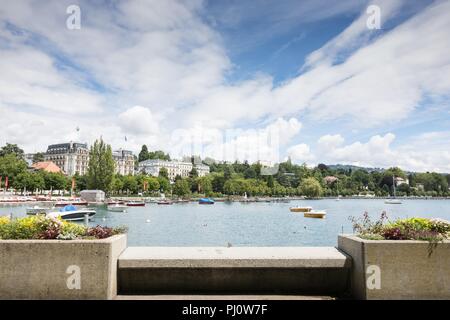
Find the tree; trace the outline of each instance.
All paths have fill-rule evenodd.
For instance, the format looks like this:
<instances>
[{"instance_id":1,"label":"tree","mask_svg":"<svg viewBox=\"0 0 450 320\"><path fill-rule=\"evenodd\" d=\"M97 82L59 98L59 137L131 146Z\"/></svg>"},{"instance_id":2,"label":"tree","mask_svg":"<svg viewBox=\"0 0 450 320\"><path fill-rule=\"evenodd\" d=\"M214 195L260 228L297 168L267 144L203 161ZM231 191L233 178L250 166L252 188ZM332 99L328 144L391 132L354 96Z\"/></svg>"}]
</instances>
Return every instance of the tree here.
<instances>
[{"instance_id":1,"label":"tree","mask_svg":"<svg viewBox=\"0 0 450 320\"><path fill-rule=\"evenodd\" d=\"M87 180L87 175L79 175L77 172L73 177L75 180L75 190L77 190L79 191L87 189L88 184ZM54 189L58 189L58 187L57 186L61 186L62 185L58 183L55 187L54 185Z\"/></svg>"},{"instance_id":2,"label":"tree","mask_svg":"<svg viewBox=\"0 0 450 320\"><path fill-rule=\"evenodd\" d=\"M196 168L194 167L193 167L189 174L189 177L193 178L197 178L198 176L198 172Z\"/></svg>"},{"instance_id":3,"label":"tree","mask_svg":"<svg viewBox=\"0 0 450 320\"><path fill-rule=\"evenodd\" d=\"M314 178L310 177L312 178L307 178L303 180L299 188L299 191L301 194L311 198L315 198L321 196L323 192L322 187L318 181Z\"/></svg>"},{"instance_id":4,"label":"tree","mask_svg":"<svg viewBox=\"0 0 450 320\"><path fill-rule=\"evenodd\" d=\"M188 179L180 179L182 180L177 180L174 184L173 189L173 193L181 197L190 194L190 186L188 181L186 180Z\"/></svg>"},{"instance_id":5,"label":"tree","mask_svg":"<svg viewBox=\"0 0 450 320\"><path fill-rule=\"evenodd\" d=\"M160 168L159 172L158 177L162 177L168 179L169 179L168 171L167 168L161 167L163 168Z\"/></svg>"},{"instance_id":6,"label":"tree","mask_svg":"<svg viewBox=\"0 0 450 320\"><path fill-rule=\"evenodd\" d=\"M10 180L13 180L15 176L26 171L27 169L27 164L23 159L19 157L14 153L9 153L5 155L0 157L0 176L4 177L8 176Z\"/></svg>"},{"instance_id":7,"label":"tree","mask_svg":"<svg viewBox=\"0 0 450 320\"><path fill-rule=\"evenodd\" d=\"M138 156L138 161L141 162L149 159L149 154L148 149L146 145L143 145L140 152Z\"/></svg>"},{"instance_id":8,"label":"tree","mask_svg":"<svg viewBox=\"0 0 450 320\"><path fill-rule=\"evenodd\" d=\"M137 181L136 177L131 175L126 175L128 176L123 176L122 180L123 184L123 190L126 190L132 193L132 194L136 194L138 191L139 186Z\"/></svg>"},{"instance_id":9,"label":"tree","mask_svg":"<svg viewBox=\"0 0 450 320\"><path fill-rule=\"evenodd\" d=\"M196 190L200 193L202 193L208 196L209 195L213 192L212 182L212 178L208 176L203 176L205 177L200 177L196 179L197 181L198 190Z\"/></svg>"},{"instance_id":10,"label":"tree","mask_svg":"<svg viewBox=\"0 0 450 320\"><path fill-rule=\"evenodd\" d=\"M43 177L39 174L37 173L33 173L26 171L19 174L18 174L13 183L13 188L21 190L25 189L32 192L37 189L43 189L45 185Z\"/></svg>"},{"instance_id":11,"label":"tree","mask_svg":"<svg viewBox=\"0 0 450 320\"><path fill-rule=\"evenodd\" d=\"M147 159L158 159L163 160L170 161L170 158L171 159L169 154L165 154L162 150L155 150L157 151L149 152L148 154L149 158Z\"/></svg>"},{"instance_id":12,"label":"tree","mask_svg":"<svg viewBox=\"0 0 450 320\"><path fill-rule=\"evenodd\" d=\"M32 160L33 164L38 162L42 162L46 160L45 159L44 153L40 152L33 154L33 158Z\"/></svg>"},{"instance_id":13,"label":"tree","mask_svg":"<svg viewBox=\"0 0 450 320\"><path fill-rule=\"evenodd\" d=\"M24 151L15 144L6 143L6 145L1 148L0 151L0 157L1 157L12 154L16 155L19 158L23 158L24 156Z\"/></svg>"},{"instance_id":14,"label":"tree","mask_svg":"<svg viewBox=\"0 0 450 320\"><path fill-rule=\"evenodd\" d=\"M104 143L102 139L95 141L94 145L92 146L90 150L89 167L87 176L88 188L93 189L98 189L107 192L111 190L114 174L115 163L113 159L111 146Z\"/></svg>"},{"instance_id":15,"label":"tree","mask_svg":"<svg viewBox=\"0 0 450 320\"><path fill-rule=\"evenodd\" d=\"M232 175L234 172L233 167L227 165L224 169L224 178L226 182L228 180L231 179Z\"/></svg>"},{"instance_id":16,"label":"tree","mask_svg":"<svg viewBox=\"0 0 450 320\"><path fill-rule=\"evenodd\" d=\"M160 188L160 184L157 178L155 177L148 177L147 181L148 187L148 191L150 191L154 192L159 190Z\"/></svg>"},{"instance_id":17,"label":"tree","mask_svg":"<svg viewBox=\"0 0 450 320\"><path fill-rule=\"evenodd\" d=\"M250 166L250 167L247 168L244 172L244 177L247 179L252 179L256 178L256 172L254 168Z\"/></svg>"},{"instance_id":18,"label":"tree","mask_svg":"<svg viewBox=\"0 0 450 320\"><path fill-rule=\"evenodd\" d=\"M157 177L160 188L161 193L162 192L166 192L170 191L171 187L170 183L167 177L162 176Z\"/></svg>"},{"instance_id":19,"label":"tree","mask_svg":"<svg viewBox=\"0 0 450 320\"><path fill-rule=\"evenodd\" d=\"M61 173L53 173L42 171L41 170L40 174L43 178L46 191L47 190L64 190L68 187L69 183L70 183L68 178ZM81 181L82 177L77 174L72 177L75 179L76 189L81 190L86 189L86 184Z\"/></svg>"}]
</instances>

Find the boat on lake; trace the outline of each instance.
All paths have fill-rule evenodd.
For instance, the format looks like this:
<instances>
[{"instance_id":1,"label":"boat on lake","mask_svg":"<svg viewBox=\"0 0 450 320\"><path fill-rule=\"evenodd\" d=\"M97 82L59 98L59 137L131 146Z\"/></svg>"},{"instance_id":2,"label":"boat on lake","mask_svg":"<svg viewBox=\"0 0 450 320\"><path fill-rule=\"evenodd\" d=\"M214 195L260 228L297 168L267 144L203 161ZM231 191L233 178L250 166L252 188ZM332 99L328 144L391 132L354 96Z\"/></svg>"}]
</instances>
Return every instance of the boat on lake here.
<instances>
[{"instance_id":1,"label":"boat on lake","mask_svg":"<svg viewBox=\"0 0 450 320\"><path fill-rule=\"evenodd\" d=\"M320 210L316 210L318 211L314 211L304 212L304 217L313 218L324 218L326 215L326 211Z\"/></svg>"},{"instance_id":2,"label":"boat on lake","mask_svg":"<svg viewBox=\"0 0 450 320\"><path fill-rule=\"evenodd\" d=\"M141 201L129 201L131 202L127 202L126 205L132 207L141 207L145 206L145 202Z\"/></svg>"},{"instance_id":3,"label":"boat on lake","mask_svg":"<svg viewBox=\"0 0 450 320\"><path fill-rule=\"evenodd\" d=\"M125 212L127 208L127 206L122 204L116 203L114 204L110 204L107 206L107 210L109 211L118 212Z\"/></svg>"},{"instance_id":4,"label":"boat on lake","mask_svg":"<svg viewBox=\"0 0 450 320\"><path fill-rule=\"evenodd\" d=\"M64 207L68 205L81 206L87 206L88 204L88 202L86 201L78 200L74 200L72 201L60 201L56 202L54 206L57 207Z\"/></svg>"},{"instance_id":5,"label":"boat on lake","mask_svg":"<svg viewBox=\"0 0 450 320\"><path fill-rule=\"evenodd\" d=\"M198 203L201 204L214 204L214 200L209 198L201 198Z\"/></svg>"},{"instance_id":6,"label":"boat on lake","mask_svg":"<svg viewBox=\"0 0 450 320\"><path fill-rule=\"evenodd\" d=\"M158 201L157 204L160 205L172 205L173 203L173 201L167 200L160 200L162 201Z\"/></svg>"},{"instance_id":7,"label":"boat on lake","mask_svg":"<svg viewBox=\"0 0 450 320\"><path fill-rule=\"evenodd\" d=\"M90 219L96 214L96 211L91 209L78 209L73 205L68 205L55 212L51 212L47 214L47 217L51 217L56 218L60 217L64 220L71 221L77 221L84 220L86 215L88 215L89 220Z\"/></svg>"},{"instance_id":8,"label":"boat on lake","mask_svg":"<svg viewBox=\"0 0 450 320\"><path fill-rule=\"evenodd\" d=\"M292 212L310 212L312 209L312 207L304 207L299 206L295 207L291 207L290 210Z\"/></svg>"},{"instance_id":9,"label":"boat on lake","mask_svg":"<svg viewBox=\"0 0 450 320\"><path fill-rule=\"evenodd\" d=\"M398 199L387 199L386 201L385 199L385 204L402 204L402 201Z\"/></svg>"},{"instance_id":10,"label":"boat on lake","mask_svg":"<svg viewBox=\"0 0 450 320\"><path fill-rule=\"evenodd\" d=\"M37 206L30 207L26 209L26 214L29 215L46 214L51 210L50 208L46 208L42 207L35 205Z\"/></svg>"},{"instance_id":11,"label":"boat on lake","mask_svg":"<svg viewBox=\"0 0 450 320\"><path fill-rule=\"evenodd\" d=\"M385 200L385 204L402 204L402 201L398 199L396 199L396 185L395 176L393 176L393 198Z\"/></svg>"}]
</instances>

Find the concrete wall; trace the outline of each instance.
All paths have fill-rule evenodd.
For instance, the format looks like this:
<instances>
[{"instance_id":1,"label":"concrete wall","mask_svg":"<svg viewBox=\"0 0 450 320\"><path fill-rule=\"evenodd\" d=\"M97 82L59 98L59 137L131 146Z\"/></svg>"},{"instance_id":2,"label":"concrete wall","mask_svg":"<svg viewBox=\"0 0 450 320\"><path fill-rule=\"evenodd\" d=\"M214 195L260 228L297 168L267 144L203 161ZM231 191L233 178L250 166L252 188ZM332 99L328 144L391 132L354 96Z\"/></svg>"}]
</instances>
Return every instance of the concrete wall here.
<instances>
[{"instance_id":1,"label":"concrete wall","mask_svg":"<svg viewBox=\"0 0 450 320\"><path fill-rule=\"evenodd\" d=\"M131 247L126 249L119 259L119 269L118 278L120 294L203 293L220 293L237 294L266 293L291 294L296 293L343 295L347 289L348 279L351 262L350 258L333 247L233 247L229 248L219 247Z\"/></svg>"},{"instance_id":2,"label":"concrete wall","mask_svg":"<svg viewBox=\"0 0 450 320\"><path fill-rule=\"evenodd\" d=\"M338 248L353 258L350 286L353 297L360 299L450 299L450 241L439 243L429 257L430 244L425 241L363 240L355 236L343 235L338 237ZM376 267L368 270L369 266L379 266L380 289L377 288L377 274Z\"/></svg>"},{"instance_id":3,"label":"concrete wall","mask_svg":"<svg viewBox=\"0 0 450 320\"><path fill-rule=\"evenodd\" d=\"M0 299L111 299L117 295L117 260L119 256L126 247L127 235L118 235L107 239L95 240L75 240L71 241L57 240L0 240ZM77 282L78 278L80 285L78 290Z\"/></svg>"}]
</instances>

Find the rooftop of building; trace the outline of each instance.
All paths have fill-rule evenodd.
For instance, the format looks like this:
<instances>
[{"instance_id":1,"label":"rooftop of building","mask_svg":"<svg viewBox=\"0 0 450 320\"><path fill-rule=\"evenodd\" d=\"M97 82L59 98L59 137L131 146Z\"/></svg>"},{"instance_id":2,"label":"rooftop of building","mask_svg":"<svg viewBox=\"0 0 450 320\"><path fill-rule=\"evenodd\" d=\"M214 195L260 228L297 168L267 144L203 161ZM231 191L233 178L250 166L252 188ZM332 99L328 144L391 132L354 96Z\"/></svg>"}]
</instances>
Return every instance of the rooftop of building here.
<instances>
[{"instance_id":1,"label":"rooftop of building","mask_svg":"<svg viewBox=\"0 0 450 320\"><path fill-rule=\"evenodd\" d=\"M61 169L61 168L51 161L45 161L41 162L37 162L32 165L32 168L36 170L41 170L52 173L60 173L64 172Z\"/></svg>"}]
</instances>

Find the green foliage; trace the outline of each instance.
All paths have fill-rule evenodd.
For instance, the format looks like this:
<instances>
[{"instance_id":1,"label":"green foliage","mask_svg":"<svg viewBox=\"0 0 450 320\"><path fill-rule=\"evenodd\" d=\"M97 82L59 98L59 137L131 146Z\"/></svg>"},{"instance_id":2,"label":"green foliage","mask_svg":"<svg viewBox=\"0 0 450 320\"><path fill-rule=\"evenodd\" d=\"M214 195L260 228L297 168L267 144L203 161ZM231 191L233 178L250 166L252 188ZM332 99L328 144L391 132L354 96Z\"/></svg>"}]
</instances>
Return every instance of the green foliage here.
<instances>
[{"instance_id":1,"label":"green foliage","mask_svg":"<svg viewBox=\"0 0 450 320\"><path fill-rule=\"evenodd\" d=\"M162 177L168 179L169 179L168 170L166 168L162 167L163 168L160 168L159 172L158 177Z\"/></svg>"},{"instance_id":2,"label":"green foliage","mask_svg":"<svg viewBox=\"0 0 450 320\"><path fill-rule=\"evenodd\" d=\"M44 153L40 152L36 153L33 156L32 162L34 163L41 162L45 161L45 158Z\"/></svg>"},{"instance_id":3,"label":"green foliage","mask_svg":"<svg viewBox=\"0 0 450 320\"><path fill-rule=\"evenodd\" d=\"M169 161L171 159L169 154L167 154L160 150L153 151L149 152L148 149L149 148L145 145L143 145L140 152L138 156L138 160L139 162L151 159L156 159L165 160Z\"/></svg>"},{"instance_id":4,"label":"green foliage","mask_svg":"<svg viewBox=\"0 0 450 320\"><path fill-rule=\"evenodd\" d=\"M191 193L191 189L188 181L186 180L188 179L179 179L174 183L173 190L173 194L174 194L181 197L189 195Z\"/></svg>"},{"instance_id":5,"label":"green foliage","mask_svg":"<svg viewBox=\"0 0 450 320\"><path fill-rule=\"evenodd\" d=\"M23 159L19 157L14 153L8 153L8 154L1 156L0 157L0 176L4 177L8 176L11 181L13 181L16 176L21 173L24 173L27 169L27 164Z\"/></svg>"},{"instance_id":6,"label":"green foliage","mask_svg":"<svg viewBox=\"0 0 450 320\"><path fill-rule=\"evenodd\" d=\"M97 189L109 192L111 189L113 182L115 163L113 159L111 146L104 143L102 139L95 141L94 145L92 146L90 150L89 167L87 177L87 184L88 188L93 189Z\"/></svg>"},{"instance_id":7,"label":"green foliage","mask_svg":"<svg viewBox=\"0 0 450 320\"><path fill-rule=\"evenodd\" d=\"M320 197L322 195L323 191L322 187L318 181L314 178L310 177L312 178L307 178L303 180L300 186L299 191L302 195L312 198Z\"/></svg>"},{"instance_id":8,"label":"green foliage","mask_svg":"<svg viewBox=\"0 0 450 320\"><path fill-rule=\"evenodd\" d=\"M1 148L0 151L0 157L3 157L7 155L14 155L18 158L23 158L24 154L24 151L15 144L6 143L6 145Z\"/></svg>"}]
</instances>

